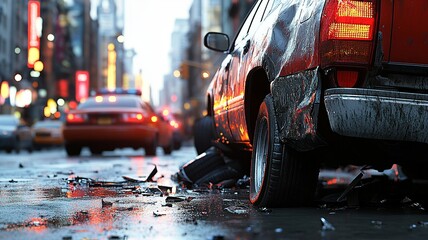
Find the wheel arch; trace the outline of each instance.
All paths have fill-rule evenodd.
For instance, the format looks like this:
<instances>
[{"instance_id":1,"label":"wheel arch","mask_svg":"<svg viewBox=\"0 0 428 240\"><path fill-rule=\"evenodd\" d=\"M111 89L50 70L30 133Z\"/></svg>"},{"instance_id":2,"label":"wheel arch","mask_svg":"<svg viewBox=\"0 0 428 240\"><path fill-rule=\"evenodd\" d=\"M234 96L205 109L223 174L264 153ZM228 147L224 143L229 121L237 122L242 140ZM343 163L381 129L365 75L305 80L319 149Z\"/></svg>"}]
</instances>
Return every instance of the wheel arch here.
<instances>
[{"instance_id":1,"label":"wheel arch","mask_svg":"<svg viewBox=\"0 0 428 240\"><path fill-rule=\"evenodd\" d=\"M247 127L248 135L249 133L250 142L253 143L253 139L256 120L259 108L265 97L267 95L270 93L270 84L268 80L268 77L265 71L262 67L259 67L254 69L248 74L245 86L245 96L244 103L245 115Z\"/></svg>"},{"instance_id":2,"label":"wheel arch","mask_svg":"<svg viewBox=\"0 0 428 240\"><path fill-rule=\"evenodd\" d=\"M208 116L214 116L213 103L212 94L210 93L209 92L206 96L206 111Z\"/></svg>"}]
</instances>

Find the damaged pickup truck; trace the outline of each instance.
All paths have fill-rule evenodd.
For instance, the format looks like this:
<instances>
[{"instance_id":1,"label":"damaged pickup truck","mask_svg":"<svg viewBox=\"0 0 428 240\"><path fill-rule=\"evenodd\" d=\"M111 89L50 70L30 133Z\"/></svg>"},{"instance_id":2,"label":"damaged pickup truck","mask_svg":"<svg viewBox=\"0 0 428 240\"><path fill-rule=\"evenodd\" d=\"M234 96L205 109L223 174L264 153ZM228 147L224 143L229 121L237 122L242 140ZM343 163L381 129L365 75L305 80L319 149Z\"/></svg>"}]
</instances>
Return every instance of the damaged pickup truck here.
<instances>
[{"instance_id":1,"label":"damaged pickup truck","mask_svg":"<svg viewBox=\"0 0 428 240\"><path fill-rule=\"evenodd\" d=\"M207 113L199 127L212 126L214 132L199 129L197 151L203 151L203 143L213 139L212 144L237 161L248 161L250 180L250 201L257 206L280 207L303 206L311 203L314 198L320 167L336 167L349 164L368 165L380 171L391 168L392 164L399 164L410 179L427 178L428 152L428 22L427 15L428 1L424 0L257 0L233 41L225 33L209 32L204 36L204 44L209 49L225 53L225 57L207 89Z\"/></svg>"}]
</instances>

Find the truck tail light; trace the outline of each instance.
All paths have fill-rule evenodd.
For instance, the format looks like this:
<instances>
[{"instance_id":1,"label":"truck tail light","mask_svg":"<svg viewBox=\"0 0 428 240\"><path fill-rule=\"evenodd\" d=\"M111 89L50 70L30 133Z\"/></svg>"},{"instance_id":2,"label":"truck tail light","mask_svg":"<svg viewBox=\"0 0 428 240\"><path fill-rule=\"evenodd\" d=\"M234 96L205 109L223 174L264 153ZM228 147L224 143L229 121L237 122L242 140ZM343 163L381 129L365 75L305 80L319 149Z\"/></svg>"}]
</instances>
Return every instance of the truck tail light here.
<instances>
[{"instance_id":1,"label":"truck tail light","mask_svg":"<svg viewBox=\"0 0 428 240\"><path fill-rule=\"evenodd\" d=\"M340 87L354 87L356 84L358 80L359 75L358 71L353 71L337 70L336 74L337 84Z\"/></svg>"},{"instance_id":2,"label":"truck tail light","mask_svg":"<svg viewBox=\"0 0 428 240\"><path fill-rule=\"evenodd\" d=\"M372 55L373 54L377 14L377 8L376 0L327 0L323 11L320 29L320 63L322 67L326 67L337 64L351 63L361 65L367 65L371 63Z\"/></svg>"}]
</instances>

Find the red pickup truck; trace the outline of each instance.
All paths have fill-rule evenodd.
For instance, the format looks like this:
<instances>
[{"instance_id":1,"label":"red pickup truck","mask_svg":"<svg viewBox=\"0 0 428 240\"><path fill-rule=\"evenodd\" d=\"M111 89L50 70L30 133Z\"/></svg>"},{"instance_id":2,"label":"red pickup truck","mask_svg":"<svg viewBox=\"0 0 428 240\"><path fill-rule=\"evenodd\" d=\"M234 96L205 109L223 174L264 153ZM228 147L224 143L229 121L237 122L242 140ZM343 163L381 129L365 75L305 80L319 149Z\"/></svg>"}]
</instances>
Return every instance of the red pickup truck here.
<instances>
[{"instance_id":1,"label":"red pickup truck","mask_svg":"<svg viewBox=\"0 0 428 240\"><path fill-rule=\"evenodd\" d=\"M428 68L428 0L257 0L233 41L224 33L210 32L205 35L204 44L207 48L227 54L207 89L207 117L214 131L215 144L238 161L251 162L250 172L250 199L253 205L275 207L303 206L313 201L320 167L350 164L367 165L382 171L398 163L409 178L428 178ZM202 143L211 137L208 130L197 133Z\"/></svg>"}]
</instances>

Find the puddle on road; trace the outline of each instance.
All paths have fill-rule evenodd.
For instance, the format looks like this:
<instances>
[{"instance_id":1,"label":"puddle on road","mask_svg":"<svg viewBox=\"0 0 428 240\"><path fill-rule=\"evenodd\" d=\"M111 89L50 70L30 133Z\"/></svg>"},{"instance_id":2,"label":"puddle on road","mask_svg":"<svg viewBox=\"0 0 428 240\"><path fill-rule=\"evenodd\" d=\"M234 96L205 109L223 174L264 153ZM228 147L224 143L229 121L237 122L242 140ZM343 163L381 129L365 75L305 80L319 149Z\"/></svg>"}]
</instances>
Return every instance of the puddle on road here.
<instances>
[{"instance_id":1,"label":"puddle on road","mask_svg":"<svg viewBox=\"0 0 428 240\"><path fill-rule=\"evenodd\" d=\"M177 183L170 185L163 185L165 178L154 176L156 172L147 176L126 176L120 181L103 181L69 174L67 178L56 178L57 187L41 187L28 190L25 179L16 183L4 182L10 187L1 189L0 195L3 199L7 198L9 203L1 213L11 217L7 223L0 223L0 231L12 234L17 232L29 234L51 234L52 238L72 239L93 238L97 239L101 236L107 236L103 239L151 238L220 239L238 235L241 239L264 238L322 237L341 236L343 230L352 231L349 226L344 227L339 217L350 213L363 213L355 205L350 208L347 204L352 203L381 208L392 206L422 217L418 222L408 218L404 223L399 223L393 228L401 227L415 231L426 229L425 224L428 220L423 218L425 211L422 204L405 197L405 192L393 191L397 195L386 195L385 193L397 186L364 181L355 192L349 195L346 203L338 204L328 200L328 196L338 197L345 186L339 185L341 191L332 192L334 184L330 184L318 206L310 209L256 209L248 202L248 178L239 179L235 187L225 187L221 185L187 186ZM368 215L370 231L390 229L391 223L401 216L380 214L380 220L378 215ZM376 198L367 198L372 192L377 192ZM361 224L359 218L350 225ZM14 204L14 202L25 202L21 204ZM22 198L28 198L26 203Z\"/></svg>"}]
</instances>

